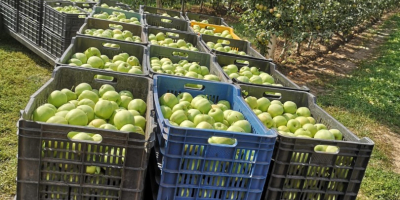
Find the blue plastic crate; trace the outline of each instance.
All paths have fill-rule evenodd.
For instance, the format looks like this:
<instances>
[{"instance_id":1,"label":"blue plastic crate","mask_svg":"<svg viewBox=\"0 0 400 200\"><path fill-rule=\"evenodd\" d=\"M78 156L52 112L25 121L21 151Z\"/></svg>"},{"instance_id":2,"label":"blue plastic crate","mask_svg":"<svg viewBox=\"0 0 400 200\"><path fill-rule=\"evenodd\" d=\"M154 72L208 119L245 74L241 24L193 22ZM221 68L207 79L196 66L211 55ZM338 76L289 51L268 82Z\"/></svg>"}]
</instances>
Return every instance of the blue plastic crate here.
<instances>
[{"instance_id":1,"label":"blue plastic crate","mask_svg":"<svg viewBox=\"0 0 400 200\"><path fill-rule=\"evenodd\" d=\"M277 134L272 130L267 130L250 109L245 106L245 102L240 98L240 92L236 86L224 83L210 82L185 78L178 78L160 75L155 75L154 80L154 97L156 109L156 115L160 130L157 134L162 156L163 154L162 173L158 195L158 200L173 199L179 200L210 199L247 199L256 200L261 198L271 159ZM216 102L220 100L226 100L230 102L232 109L241 112L250 123L252 127L252 133L239 133L235 132L177 127L170 124L162 115L158 98L163 94L168 92L176 94L183 92L188 92L195 96L202 94L208 96L209 100ZM213 136L235 138L237 142L233 145L223 145L209 144L208 139ZM187 83L203 85L202 89L198 90L185 87Z\"/></svg>"}]
</instances>

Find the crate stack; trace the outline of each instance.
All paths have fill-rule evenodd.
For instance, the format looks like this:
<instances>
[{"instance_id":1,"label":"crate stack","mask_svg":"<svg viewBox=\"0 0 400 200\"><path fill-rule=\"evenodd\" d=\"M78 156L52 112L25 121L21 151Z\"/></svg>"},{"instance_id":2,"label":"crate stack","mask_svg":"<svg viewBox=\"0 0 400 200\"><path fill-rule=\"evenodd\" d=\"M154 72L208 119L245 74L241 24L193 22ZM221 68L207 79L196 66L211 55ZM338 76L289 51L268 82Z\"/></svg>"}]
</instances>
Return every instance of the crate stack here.
<instances>
[{"instance_id":1,"label":"crate stack","mask_svg":"<svg viewBox=\"0 0 400 200\"><path fill-rule=\"evenodd\" d=\"M18 32L18 12L19 14L18 5L19 1L17 0L2 0L1 2L0 0L1 13L4 27L8 28L7 29L16 33Z\"/></svg>"},{"instance_id":2,"label":"crate stack","mask_svg":"<svg viewBox=\"0 0 400 200\"><path fill-rule=\"evenodd\" d=\"M44 9L43 18L43 23L41 41L41 46L44 50L55 58L59 58L66 49L70 45L72 37L74 37L79 29L84 23L85 19L89 14L81 8L77 7L73 2L65 1L50 1L44 2L43 9ZM55 9L57 7L64 7L67 6L74 6L83 13L78 14L64 13L60 12Z\"/></svg>"},{"instance_id":3,"label":"crate stack","mask_svg":"<svg viewBox=\"0 0 400 200\"><path fill-rule=\"evenodd\" d=\"M20 0L19 3L19 10L18 27L18 31L21 36L34 45L39 46L41 41L42 24L43 0Z\"/></svg>"}]
</instances>

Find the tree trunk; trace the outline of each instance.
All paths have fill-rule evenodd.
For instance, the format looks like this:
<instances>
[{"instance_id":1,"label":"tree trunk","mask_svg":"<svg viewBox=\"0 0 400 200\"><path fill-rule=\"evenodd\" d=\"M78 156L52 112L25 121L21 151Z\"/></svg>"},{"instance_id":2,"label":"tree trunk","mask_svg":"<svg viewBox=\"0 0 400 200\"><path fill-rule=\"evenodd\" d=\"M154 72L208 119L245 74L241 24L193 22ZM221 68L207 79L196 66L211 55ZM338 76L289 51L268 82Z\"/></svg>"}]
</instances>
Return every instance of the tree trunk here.
<instances>
[{"instance_id":1,"label":"tree trunk","mask_svg":"<svg viewBox=\"0 0 400 200\"><path fill-rule=\"evenodd\" d=\"M156 0L156 4L157 8L162 8L162 4L161 0Z\"/></svg>"},{"instance_id":2,"label":"tree trunk","mask_svg":"<svg viewBox=\"0 0 400 200\"><path fill-rule=\"evenodd\" d=\"M229 6L229 10L231 10L232 6L233 0L230 0Z\"/></svg>"},{"instance_id":3,"label":"tree trunk","mask_svg":"<svg viewBox=\"0 0 400 200\"><path fill-rule=\"evenodd\" d=\"M268 47L268 53L267 58L269 58L273 60L274 60L274 58L277 42L277 37L274 35L273 34L270 40L270 42L267 47Z\"/></svg>"},{"instance_id":4,"label":"tree trunk","mask_svg":"<svg viewBox=\"0 0 400 200\"><path fill-rule=\"evenodd\" d=\"M288 44L287 45L288 41L286 38L284 42L283 48L279 57L280 59L281 57L283 61L284 60L286 55L286 52Z\"/></svg>"},{"instance_id":5,"label":"tree trunk","mask_svg":"<svg viewBox=\"0 0 400 200\"><path fill-rule=\"evenodd\" d=\"M296 52L297 56L300 56L301 54L301 42L297 42L297 47Z\"/></svg>"},{"instance_id":6,"label":"tree trunk","mask_svg":"<svg viewBox=\"0 0 400 200\"><path fill-rule=\"evenodd\" d=\"M200 12L202 12L204 0L201 0L200 7Z\"/></svg>"},{"instance_id":7,"label":"tree trunk","mask_svg":"<svg viewBox=\"0 0 400 200\"><path fill-rule=\"evenodd\" d=\"M185 0L180 0L182 1L181 4L181 11L184 16L185 12Z\"/></svg>"}]
</instances>

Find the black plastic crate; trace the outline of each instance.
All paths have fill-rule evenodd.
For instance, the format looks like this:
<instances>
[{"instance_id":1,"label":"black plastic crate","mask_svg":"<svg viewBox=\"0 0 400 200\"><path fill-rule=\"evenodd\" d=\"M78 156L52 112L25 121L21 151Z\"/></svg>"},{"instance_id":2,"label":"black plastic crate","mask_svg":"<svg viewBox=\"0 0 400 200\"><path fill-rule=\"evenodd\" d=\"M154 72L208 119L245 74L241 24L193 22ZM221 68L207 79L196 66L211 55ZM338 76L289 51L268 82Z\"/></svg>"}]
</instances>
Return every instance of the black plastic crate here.
<instances>
[{"instance_id":1,"label":"black plastic crate","mask_svg":"<svg viewBox=\"0 0 400 200\"><path fill-rule=\"evenodd\" d=\"M18 25L19 26L18 28L20 35L27 39L29 41L36 45L40 45L41 37L41 29L40 22L34 20L28 17L21 13L20 13Z\"/></svg>"},{"instance_id":2,"label":"black plastic crate","mask_svg":"<svg viewBox=\"0 0 400 200\"><path fill-rule=\"evenodd\" d=\"M317 105L315 96L307 92L264 87L263 86L245 85L240 84L241 92L245 91L246 95L259 98L265 96L271 100L292 101L296 103L298 107L308 107L317 123L323 123L328 128L338 129L343 135L343 141L331 140L311 139L295 137L289 137L279 134L276 142L272 159L272 163L264 190L265 194L265 200L276 199L338 199L355 200L367 167L374 145L373 141L368 138L359 138L335 119ZM336 153L323 153L314 151L315 145L328 145L337 146L340 150ZM266 95L265 92L281 93L279 98Z\"/></svg>"},{"instance_id":3,"label":"black plastic crate","mask_svg":"<svg viewBox=\"0 0 400 200\"><path fill-rule=\"evenodd\" d=\"M42 49L54 57L57 58L61 57L61 56L66 49L67 49L71 42L71 39L67 38L64 39L64 38L54 33L50 30L43 26L42 29L41 40L40 44L41 44Z\"/></svg>"},{"instance_id":4,"label":"black plastic crate","mask_svg":"<svg viewBox=\"0 0 400 200\"><path fill-rule=\"evenodd\" d=\"M17 9L18 8L18 4L20 0L1 0L2 2L3 3L4 3L13 8Z\"/></svg>"},{"instance_id":5,"label":"black plastic crate","mask_svg":"<svg viewBox=\"0 0 400 200\"><path fill-rule=\"evenodd\" d=\"M264 60L268 60L267 59L254 49L251 47L249 42L247 41L231 39L227 38L223 38L209 35L201 34L201 40L203 44L207 50L207 52L215 54L234 55L240 57L251 57ZM248 55L244 56L243 56L235 54L223 52L212 49L206 45L207 42L211 42L216 43L222 40L230 41L228 45L222 45L225 46L230 46L232 50L233 49L238 51L242 51L246 53Z\"/></svg>"},{"instance_id":6,"label":"black plastic crate","mask_svg":"<svg viewBox=\"0 0 400 200\"><path fill-rule=\"evenodd\" d=\"M151 79L132 75L124 76L111 72L89 69L63 66L55 70L51 79L32 96L25 110L21 111L21 118L18 123L18 137L19 141L17 177L17 199L93 199L98 198L102 199L141 200L143 195L145 177L149 159L150 150L154 142L154 127L152 126L154 119L151 114L153 109L152 92L151 93L152 84ZM48 94L56 89L71 88L82 82L90 84L93 88L98 89L105 83L94 78L98 74L109 76L113 76L115 81L107 83L114 86L117 91L130 90L135 96L147 102L146 117L147 121L145 135L132 132L125 132L79 126L52 124L31 121L31 116L36 107L46 102ZM100 134L103 140L99 143L88 143L80 141L71 141L66 135L72 131ZM86 166L99 166L101 173L95 174L86 173ZM82 149L77 150L72 147L74 143Z\"/></svg>"},{"instance_id":7,"label":"black plastic crate","mask_svg":"<svg viewBox=\"0 0 400 200\"><path fill-rule=\"evenodd\" d=\"M184 31L189 31L189 23L186 21L185 20L168 17L158 15L150 14L145 14L144 17L145 21L145 25L160 27L171 29L173 28L177 30Z\"/></svg>"},{"instance_id":8,"label":"black plastic crate","mask_svg":"<svg viewBox=\"0 0 400 200\"><path fill-rule=\"evenodd\" d=\"M188 21L196 20L197 22L201 22L203 20L208 20L209 24L213 24L218 25L228 26L224 20L223 18L209 15L198 13L186 12L185 15L185 19Z\"/></svg>"},{"instance_id":9,"label":"black plastic crate","mask_svg":"<svg viewBox=\"0 0 400 200\"><path fill-rule=\"evenodd\" d=\"M98 3L99 6L103 5L101 4L106 4L110 7L118 7L125 11L130 11L139 12L139 9L135 9L134 7L118 1L114 0L99 0Z\"/></svg>"},{"instance_id":10,"label":"black plastic crate","mask_svg":"<svg viewBox=\"0 0 400 200\"><path fill-rule=\"evenodd\" d=\"M180 11L176 11L167 9L152 7L144 5L141 5L140 8L140 13L143 14L152 14L161 15L165 13L171 16L172 18L176 16L180 18L178 19L182 19L185 20L185 19Z\"/></svg>"},{"instance_id":11,"label":"black plastic crate","mask_svg":"<svg viewBox=\"0 0 400 200\"><path fill-rule=\"evenodd\" d=\"M88 14L92 13L93 9L94 11L94 8L97 4L97 2L89 1L91 2L74 2L74 5L86 11L85 9L92 9L92 11L87 13L90 13Z\"/></svg>"},{"instance_id":12,"label":"black plastic crate","mask_svg":"<svg viewBox=\"0 0 400 200\"><path fill-rule=\"evenodd\" d=\"M93 8L93 12L89 15L89 17L94 18L93 15L98 14L105 12L109 14L112 14L114 12L120 12L125 14L126 18L130 18L133 17L138 19L139 22L140 20L141 25L145 25L144 24L143 16L141 14L134 12L130 12L123 10L117 10L108 8L98 7L100 6L96 6Z\"/></svg>"},{"instance_id":13,"label":"black plastic crate","mask_svg":"<svg viewBox=\"0 0 400 200\"><path fill-rule=\"evenodd\" d=\"M250 67L257 67L259 70L267 73L273 77L276 83L284 85L282 87L269 85L265 87L285 88L283 89L309 91L309 89L300 87L289 79L276 69L276 65L272 61L266 60L256 59L248 57L245 58L243 57L232 56L230 55L219 54L215 55L216 63L218 63L218 67L222 70L224 75L227 79L231 80L235 83L254 85L258 84L248 83L242 82L235 78L231 79L222 69L222 67L227 65L234 64L238 67L239 71L243 67L247 66ZM243 62L245 60L246 64Z\"/></svg>"},{"instance_id":14,"label":"black plastic crate","mask_svg":"<svg viewBox=\"0 0 400 200\"><path fill-rule=\"evenodd\" d=\"M4 27L5 25L8 29L13 31L16 32L18 31L18 13L19 11L13 7L12 7L8 5L3 2L0 2L1 3L1 7L3 19Z\"/></svg>"},{"instance_id":15,"label":"black plastic crate","mask_svg":"<svg viewBox=\"0 0 400 200\"><path fill-rule=\"evenodd\" d=\"M41 22L42 18L43 6L43 0L19 0L19 11L27 16L37 21Z\"/></svg>"},{"instance_id":16,"label":"black plastic crate","mask_svg":"<svg viewBox=\"0 0 400 200\"><path fill-rule=\"evenodd\" d=\"M128 55L136 56L139 60L141 64L143 74L140 76L148 76L147 57L148 50L146 46L124 42L125 41L111 40L101 38L87 37L78 36L72 39L71 44L61 57L56 61L57 65L67 65L69 60L73 54L79 52L83 52L90 47L94 47L98 48L102 55L106 55L111 58L116 55L124 52L130 54ZM113 48L104 46L105 43L110 43L119 45L119 48ZM115 72L122 74L126 74L128 73Z\"/></svg>"},{"instance_id":17,"label":"black plastic crate","mask_svg":"<svg viewBox=\"0 0 400 200\"><path fill-rule=\"evenodd\" d=\"M151 57L166 58L170 58L173 63L177 63L181 60L187 60L190 62L197 62L199 65L208 67L210 74L214 74L220 78L221 82L231 82L224 75L222 71L214 60L213 56L209 54L201 52L197 52L185 50L166 47L155 45L149 45L149 53L147 62L149 65L149 72L151 77L156 74L161 74L154 71L151 67L150 59ZM185 56L179 56L173 55L173 52L185 54ZM169 75L168 73L163 75ZM175 76L174 74L170 76Z\"/></svg>"},{"instance_id":18,"label":"black plastic crate","mask_svg":"<svg viewBox=\"0 0 400 200\"><path fill-rule=\"evenodd\" d=\"M53 7L59 6L64 7L64 6L75 5L71 2L67 1L51 1L46 3L45 1L44 6L43 25L50 30L51 30L58 35L64 38L69 39L73 37L75 32L84 24L86 16L90 15L78 7L81 11L86 14L74 14L62 13L57 11Z\"/></svg>"},{"instance_id":19,"label":"black plastic crate","mask_svg":"<svg viewBox=\"0 0 400 200\"><path fill-rule=\"evenodd\" d=\"M166 35L166 37L168 37L174 40L175 43L178 39L182 39L196 47L199 51L200 52L208 52L206 48L203 43L202 44L199 37L197 34L186 32L175 30L168 29L164 28L160 28L151 26L149 26L145 29L147 29L147 33L148 35L153 34L155 35L160 32L164 32L162 33L167 34L167 32L174 33L178 34L179 36L178 37L168 36Z\"/></svg>"},{"instance_id":20,"label":"black plastic crate","mask_svg":"<svg viewBox=\"0 0 400 200\"><path fill-rule=\"evenodd\" d=\"M114 39L110 38L104 38L110 40L117 41L123 41L129 43L147 45L148 43L148 37L146 33L146 30L144 30L143 26L133 24L129 24L120 22L117 22L99 19L93 18L87 18L85 22L82 26L77 33L77 35L85 36L86 37L103 38L104 37L97 37L89 35L85 35L85 30L88 29L104 29L102 30L110 29L114 29L109 26L113 24L116 25L120 25L124 28L121 31L127 30L131 32L132 32L133 36L140 36L142 41L142 42L139 43L121 40Z\"/></svg>"}]
</instances>

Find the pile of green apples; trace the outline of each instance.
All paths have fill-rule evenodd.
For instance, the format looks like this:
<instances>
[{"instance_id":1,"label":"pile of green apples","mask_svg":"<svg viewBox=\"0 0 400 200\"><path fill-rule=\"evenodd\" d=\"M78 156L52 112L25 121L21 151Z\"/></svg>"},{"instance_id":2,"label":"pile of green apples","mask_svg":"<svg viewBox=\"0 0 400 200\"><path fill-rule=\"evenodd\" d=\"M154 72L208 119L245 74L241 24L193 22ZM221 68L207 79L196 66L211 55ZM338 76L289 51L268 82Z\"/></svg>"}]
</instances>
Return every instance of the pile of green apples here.
<instances>
[{"instance_id":1,"label":"pile of green apples","mask_svg":"<svg viewBox=\"0 0 400 200\"><path fill-rule=\"evenodd\" d=\"M225 100L220 100L215 104L207 99L207 95L199 95L193 98L191 94L187 92L183 92L176 96L171 93L164 93L159 99L162 114L164 118L169 120L172 125L177 126L190 128L209 129L237 132L248 133L252 132L251 124L245 119L243 114L240 112L232 110L229 102Z\"/></svg>"},{"instance_id":2,"label":"pile of green apples","mask_svg":"<svg viewBox=\"0 0 400 200\"><path fill-rule=\"evenodd\" d=\"M114 11L113 10L112 14L108 14L107 12L100 13L98 14L94 14L93 17L95 18L107 20L111 21L115 21L120 22L133 24L137 25L141 25L140 21L135 17L132 17L128 19L125 14L125 13Z\"/></svg>"},{"instance_id":3,"label":"pile of green apples","mask_svg":"<svg viewBox=\"0 0 400 200\"><path fill-rule=\"evenodd\" d=\"M91 8L82 8L85 12L90 13L94 10ZM84 5L86 5L85 3Z\"/></svg>"},{"instance_id":4,"label":"pile of green apples","mask_svg":"<svg viewBox=\"0 0 400 200\"><path fill-rule=\"evenodd\" d=\"M193 28L194 32L202 34L210 35L220 37L232 39L233 38L229 31L227 30L225 30L220 33L215 33L215 30L216 28L210 26L205 28L200 28L200 26L198 25L193 25Z\"/></svg>"},{"instance_id":5,"label":"pile of green apples","mask_svg":"<svg viewBox=\"0 0 400 200\"><path fill-rule=\"evenodd\" d=\"M238 55L247 56L247 55L244 51L240 51L233 49L230 46L226 45L230 43L229 42L228 40L221 40L216 43L212 42L207 42L206 44L209 48L214 49L217 51L225 52L226 53L230 53Z\"/></svg>"},{"instance_id":6,"label":"pile of green apples","mask_svg":"<svg viewBox=\"0 0 400 200\"><path fill-rule=\"evenodd\" d=\"M106 3L102 3L100 7L112 9L117 10L125 11L130 12L134 12L134 10L127 10L120 8L122 7L116 6L108 6Z\"/></svg>"},{"instance_id":7,"label":"pile of green apples","mask_svg":"<svg viewBox=\"0 0 400 200\"><path fill-rule=\"evenodd\" d=\"M280 84L276 84L274 79L272 76L265 72L261 71L256 67L254 67L244 66L239 69L236 64L230 64L222 67L223 71L232 79L235 78L240 81L242 82L249 83L267 85L269 85L281 87L284 86Z\"/></svg>"},{"instance_id":8,"label":"pile of green apples","mask_svg":"<svg viewBox=\"0 0 400 200\"><path fill-rule=\"evenodd\" d=\"M212 81L220 81L219 77L213 74L210 74L209 69L205 66L201 66L196 62L189 62L186 60L181 60L177 63L173 63L169 58L165 58L151 57L150 60L150 66L152 70L158 73L162 73L174 75L178 76L182 76L191 78L202 79Z\"/></svg>"},{"instance_id":9,"label":"pile of green apples","mask_svg":"<svg viewBox=\"0 0 400 200\"><path fill-rule=\"evenodd\" d=\"M203 20L201 21L200 22L200 23L204 23L209 24L209 21L207 20ZM198 22L200 21L192 20L190 21L194 22Z\"/></svg>"},{"instance_id":10,"label":"pile of green apples","mask_svg":"<svg viewBox=\"0 0 400 200\"><path fill-rule=\"evenodd\" d=\"M195 51L199 51L194 45L182 39L178 39L175 43L174 41L171 37L179 37L179 34L175 33L167 32L166 34L162 32L160 32L155 35L150 33L148 38L151 45L158 45L173 48L177 48L185 50Z\"/></svg>"},{"instance_id":11,"label":"pile of green apples","mask_svg":"<svg viewBox=\"0 0 400 200\"><path fill-rule=\"evenodd\" d=\"M69 6L59 7L61 6L53 7L53 8L59 12L63 13L74 14L87 14L84 11L80 10L80 8L70 5Z\"/></svg>"},{"instance_id":12,"label":"pile of green apples","mask_svg":"<svg viewBox=\"0 0 400 200\"><path fill-rule=\"evenodd\" d=\"M98 37L113 39L115 39L125 41L141 43L142 41L141 37L139 36L134 36L131 31L127 30L121 31L122 30L117 28L115 29L105 29L107 30L99 29L86 29L84 34L87 35Z\"/></svg>"},{"instance_id":13,"label":"pile of green apples","mask_svg":"<svg viewBox=\"0 0 400 200\"><path fill-rule=\"evenodd\" d=\"M114 71L126 73L139 74L143 74L142 68L140 62L138 58L134 56L130 56L126 53L121 53L117 55L113 56L112 60L109 59L107 55L102 55L98 49L94 47L90 47L84 52L78 52L72 55L70 59L68 60L68 64L72 66L77 66L91 68L104 69L110 71ZM113 80L99 74L97 78L102 79ZM103 45L105 46L114 47L109 43Z\"/></svg>"},{"instance_id":14,"label":"pile of green apples","mask_svg":"<svg viewBox=\"0 0 400 200\"><path fill-rule=\"evenodd\" d=\"M278 100L273 100L271 101L265 97L258 98L249 95L245 100L249 106L267 128L274 128L278 130L281 135L292 137L311 138L327 140L343 140L343 135L338 129L328 129L323 123L316 123L316 120L312 116L308 107L297 107L296 103L289 101L283 103ZM336 146L320 145L315 146L315 151L330 152L335 152L338 150Z\"/></svg>"}]
</instances>

